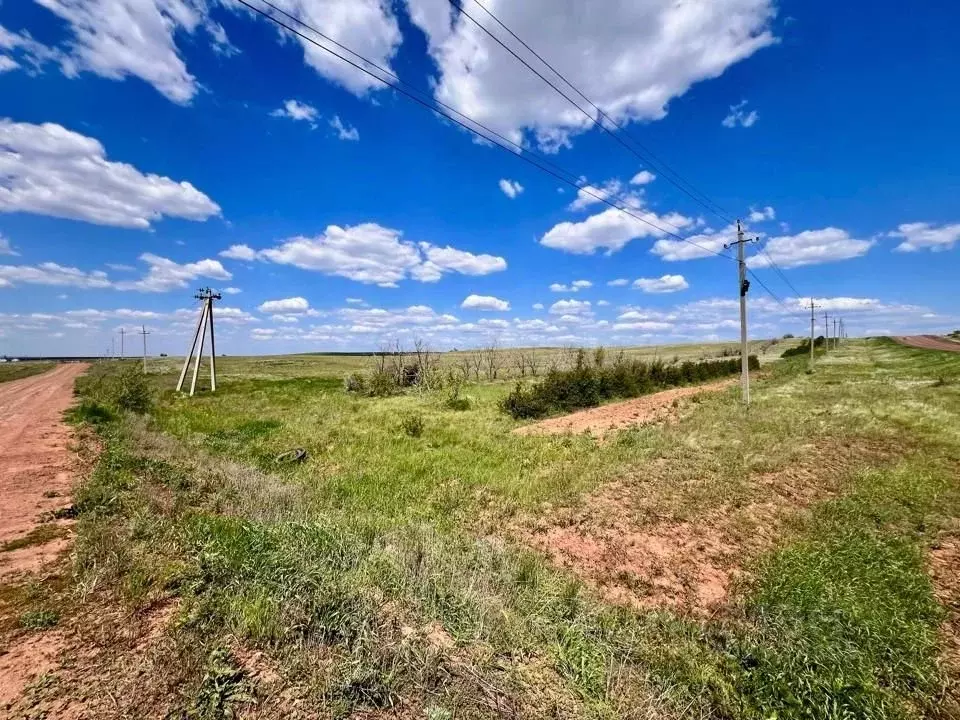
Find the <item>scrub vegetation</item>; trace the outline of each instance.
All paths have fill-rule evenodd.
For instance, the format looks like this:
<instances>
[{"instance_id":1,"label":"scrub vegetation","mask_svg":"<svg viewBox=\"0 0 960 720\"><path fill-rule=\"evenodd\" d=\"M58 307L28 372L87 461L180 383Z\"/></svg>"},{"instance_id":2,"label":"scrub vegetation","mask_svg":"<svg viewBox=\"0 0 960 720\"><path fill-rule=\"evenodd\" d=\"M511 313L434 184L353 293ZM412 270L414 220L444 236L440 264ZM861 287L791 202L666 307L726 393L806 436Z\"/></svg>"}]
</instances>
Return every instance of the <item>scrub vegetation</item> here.
<instances>
[{"instance_id":1,"label":"scrub vegetation","mask_svg":"<svg viewBox=\"0 0 960 720\"><path fill-rule=\"evenodd\" d=\"M119 363L96 364L80 383L74 419L101 448L96 466L75 494L76 527L70 581L60 588L16 594L22 624L37 633L72 630L103 645L54 677L32 689L27 702L36 708L65 693L105 699L98 717L627 718L913 718L956 716L954 614L930 575L930 549L945 546L960 532L960 356L860 340L820 357L812 374L804 356L767 363L755 379L751 409L744 412L735 386L674 408L669 422L629 429L607 437L522 435L510 432L523 424L498 409L514 382L474 380L376 397L344 389L345 375L371 372L371 360L330 373L235 358L215 394L175 395L172 374L153 374L145 387L125 379ZM705 564L712 540L724 550L724 591L704 605L693 592L661 604L664 577L685 577L664 553L658 567L622 564L594 550L623 537L675 539L693 537L683 562ZM115 643L117 612L146 628L140 640ZM132 656L152 653L151 670L131 678ZM294 447L306 451L301 462L277 462ZM621 569L601 579L603 562Z\"/></svg>"}]
</instances>

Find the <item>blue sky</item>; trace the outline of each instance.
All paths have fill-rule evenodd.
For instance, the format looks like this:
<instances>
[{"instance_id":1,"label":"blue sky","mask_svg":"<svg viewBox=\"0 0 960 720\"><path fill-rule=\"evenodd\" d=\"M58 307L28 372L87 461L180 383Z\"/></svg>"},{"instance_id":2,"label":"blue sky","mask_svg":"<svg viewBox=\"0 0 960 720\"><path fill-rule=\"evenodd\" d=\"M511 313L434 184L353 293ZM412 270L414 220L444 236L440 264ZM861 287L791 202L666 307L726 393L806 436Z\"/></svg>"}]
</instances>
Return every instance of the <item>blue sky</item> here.
<instances>
[{"instance_id":1,"label":"blue sky","mask_svg":"<svg viewBox=\"0 0 960 720\"><path fill-rule=\"evenodd\" d=\"M736 338L736 264L700 249L718 251L732 238L729 224L670 184L670 168L762 240L749 248L751 268L775 296L754 282L750 297L752 338L808 331L807 298L842 316L852 334L946 331L960 326L957 310L960 156L956 135L959 8L943 3L917 6L907 15L891 4L717 0L710 3L624 0L597 6L571 0L483 0L483 4L668 166L638 158L602 131L444 0L273 0L278 6L523 147L505 153L229 0L9 0L0 4L0 354L97 354L119 330L147 326L153 352L183 353L197 311L191 294L206 284L223 291L217 343L227 354L373 349L386 342L423 338L436 349L484 344L649 344ZM558 81L470 0L462 6L551 79ZM523 161L520 155L557 164L588 190L581 193ZM652 226L596 201L596 194L629 209ZM790 284L768 264L771 256Z\"/></svg>"}]
</instances>

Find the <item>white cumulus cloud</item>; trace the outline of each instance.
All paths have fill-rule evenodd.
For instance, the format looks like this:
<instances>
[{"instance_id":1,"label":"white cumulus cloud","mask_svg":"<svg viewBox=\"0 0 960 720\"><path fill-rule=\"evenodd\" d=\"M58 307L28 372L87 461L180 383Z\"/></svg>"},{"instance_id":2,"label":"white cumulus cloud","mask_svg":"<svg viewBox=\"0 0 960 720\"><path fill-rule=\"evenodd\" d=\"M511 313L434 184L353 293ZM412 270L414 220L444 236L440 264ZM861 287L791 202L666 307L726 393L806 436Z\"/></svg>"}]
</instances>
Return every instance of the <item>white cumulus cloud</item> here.
<instances>
[{"instance_id":1,"label":"white cumulus cloud","mask_svg":"<svg viewBox=\"0 0 960 720\"><path fill-rule=\"evenodd\" d=\"M756 110L746 111L747 99L735 105L730 106L730 112L722 121L723 127L732 128L739 126L745 128L752 127L758 119L758 114Z\"/></svg>"},{"instance_id":2,"label":"white cumulus cloud","mask_svg":"<svg viewBox=\"0 0 960 720\"><path fill-rule=\"evenodd\" d=\"M668 274L657 278L640 278L634 281L633 287L646 293L657 294L671 293L688 289L689 285L685 278L681 275L672 275Z\"/></svg>"},{"instance_id":3,"label":"white cumulus cloud","mask_svg":"<svg viewBox=\"0 0 960 720\"><path fill-rule=\"evenodd\" d=\"M354 127L346 125L343 123L338 115L335 115L329 122L330 125L336 132L338 139L348 141L359 141L359 131Z\"/></svg>"},{"instance_id":4,"label":"white cumulus cloud","mask_svg":"<svg viewBox=\"0 0 960 720\"><path fill-rule=\"evenodd\" d=\"M298 314L307 312L310 308L309 303L305 298L297 296L289 298L267 301L258 306L258 311L268 314Z\"/></svg>"},{"instance_id":5,"label":"white cumulus cloud","mask_svg":"<svg viewBox=\"0 0 960 720\"><path fill-rule=\"evenodd\" d=\"M645 185L651 183L656 179L656 175L646 170L642 170L632 177L629 184L636 185Z\"/></svg>"},{"instance_id":6,"label":"white cumulus cloud","mask_svg":"<svg viewBox=\"0 0 960 720\"><path fill-rule=\"evenodd\" d=\"M255 250L244 244L234 244L227 249L219 253L220 257L244 261L252 261L256 259L257 255Z\"/></svg>"},{"instance_id":7,"label":"white cumulus cloud","mask_svg":"<svg viewBox=\"0 0 960 720\"><path fill-rule=\"evenodd\" d=\"M38 125L0 119L0 212L24 212L85 221L97 224L133 228L147 228L165 216L201 221L221 213L219 206L187 181L180 182L154 174L144 174L131 165L107 160L104 146L98 141L53 123Z\"/></svg>"},{"instance_id":8,"label":"white cumulus cloud","mask_svg":"<svg viewBox=\"0 0 960 720\"><path fill-rule=\"evenodd\" d=\"M302 121L310 123L314 127L319 114L316 108L308 104L299 101L295 99L289 99L284 102L282 107L272 111L270 115L276 117L285 117L295 121Z\"/></svg>"},{"instance_id":9,"label":"white cumulus cloud","mask_svg":"<svg viewBox=\"0 0 960 720\"><path fill-rule=\"evenodd\" d=\"M186 287L193 281L201 277L228 281L233 276L224 269L219 261L211 259L204 259L194 262L181 264L169 259L150 253L143 253L139 258L149 266L146 275L139 280L116 282L113 286L119 290L133 290L141 292L163 292Z\"/></svg>"},{"instance_id":10,"label":"white cumulus cloud","mask_svg":"<svg viewBox=\"0 0 960 720\"><path fill-rule=\"evenodd\" d=\"M461 308L488 311L507 311L511 308L509 302L492 296L483 296L475 294L470 294L461 304Z\"/></svg>"},{"instance_id":11,"label":"white cumulus cloud","mask_svg":"<svg viewBox=\"0 0 960 720\"><path fill-rule=\"evenodd\" d=\"M364 283L392 286L404 279L411 278L424 282L438 281L444 273L455 272L466 275L484 275L506 269L506 261L500 257L483 254L478 255L447 246L442 248L426 243L415 243L403 240L401 232L372 222L343 228L335 225L328 226L325 232L315 237L298 236L287 240L276 247L260 251L256 256L273 262L344 277Z\"/></svg>"},{"instance_id":12,"label":"white cumulus cloud","mask_svg":"<svg viewBox=\"0 0 960 720\"><path fill-rule=\"evenodd\" d=\"M960 223L948 225L935 226L930 223L919 222L901 224L896 231L889 233L890 237L902 238L904 240L894 249L901 252L913 252L923 249L929 249L934 252L951 249L960 238Z\"/></svg>"},{"instance_id":13,"label":"white cumulus cloud","mask_svg":"<svg viewBox=\"0 0 960 720\"><path fill-rule=\"evenodd\" d=\"M764 247L765 254L761 253L750 257L747 262L752 267L761 268L769 266L771 258L780 267L787 268L834 262L859 257L867 253L874 244L875 240L864 240L852 238L846 231L837 228L829 227L818 230L809 230L790 236L783 236L771 238Z\"/></svg>"},{"instance_id":14,"label":"white cumulus cloud","mask_svg":"<svg viewBox=\"0 0 960 720\"><path fill-rule=\"evenodd\" d=\"M508 179L500 179L498 184L502 192L509 198L513 199L523 192L524 188L519 182Z\"/></svg>"},{"instance_id":15,"label":"white cumulus cloud","mask_svg":"<svg viewBox=\"0 0 960 720\"><path fill-rule=\"evenodd\" d=\"M769 27L776 10L771 0L717 0L707 3L678 3L671 0L610 0L599 10L576 0L535 0L512 2L492 1L486 6L616 121L652 120L664 117L669 101L684 94L694 83L721 75L727 68L776 41ZM434 95L447 104L466 109L473 118L520 143L526 139L549 152L569 144L571 135L592 127L591 121L513 58L464 16L439 0L406 0L413 21L427 34L429 51L440 70ZM492 24L477 6L467 3L464 9L481 21ZM509 46L517 45L497 27L493 27Z\"/></svg>"},{"instance_id":16,"label":"white cumulus cloud","mask_svg":"<svg viewBox=\"0 0 960 720\"><path fill-rule=\"evenodd\" d=\"M632 213L648 222L644 222L614 208L610 208L579 222L561 222L545 233L539 242L544 246L576 254L591 254L602 249L611 254L621 249L632 240L647 237L661 237L664 233L663 229L665 225L681 228L691 225L694 221L677 213L670 213L661 217L650 211L638 210Z\"/></svg>"}]
</instances>

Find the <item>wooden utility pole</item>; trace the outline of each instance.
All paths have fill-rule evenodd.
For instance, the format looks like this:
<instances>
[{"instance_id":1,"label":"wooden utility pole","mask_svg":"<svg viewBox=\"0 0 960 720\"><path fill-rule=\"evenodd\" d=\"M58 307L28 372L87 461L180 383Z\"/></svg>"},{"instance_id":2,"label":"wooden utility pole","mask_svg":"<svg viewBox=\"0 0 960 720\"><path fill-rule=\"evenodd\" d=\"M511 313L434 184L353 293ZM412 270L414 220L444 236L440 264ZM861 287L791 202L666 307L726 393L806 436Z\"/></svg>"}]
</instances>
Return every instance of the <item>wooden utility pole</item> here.
<instances>
[{"instance_id":1,"label":"wooden utility pole","mask_svg":"<svg viewBox=\"0 0 960 720\"><path fill-rule=\"evenodd\" d=\"M194 396L206 337L206 330L209 322L211 353L210 357L211 391L216 391L215 341L214 336L213 313L213 301L221 299L221 294L214 292L209 288L199 290L194 297L202 302L201 313L190 349L185 359L176 387L177 391L181 391L184 383L189 365L196 351L196 358L192 375L189 395Z\"/></svg>"},{"instance_id":2,"label":"wooden utility pole","mask_svg":"<svg viewBox=\"0 0 960 720\"><path fill-rule=\"evenodd\" d=\"M743 402L748 406L750 402L749 379L749 364L746 297L750 284L746 277L746 269L744 253L744 245L748 242L756 242L759 238L745 239L740 220L737 220L737 240L733 244L737 245L740 312L741 336L741 381ZM728 249L731 244L725 244L723 248Z\"/></svg>"},{"instance_id":3,"label":"wooden utility pole","mask_svg":"<svg viewBox=\"0 0 960 720\"><path fill-rule=\"evenodd\" d=\"M142 335L143 341L143 374L147 374L147 335L150 334L143 325L140 334Z\"/></svg>"}]
</instances>

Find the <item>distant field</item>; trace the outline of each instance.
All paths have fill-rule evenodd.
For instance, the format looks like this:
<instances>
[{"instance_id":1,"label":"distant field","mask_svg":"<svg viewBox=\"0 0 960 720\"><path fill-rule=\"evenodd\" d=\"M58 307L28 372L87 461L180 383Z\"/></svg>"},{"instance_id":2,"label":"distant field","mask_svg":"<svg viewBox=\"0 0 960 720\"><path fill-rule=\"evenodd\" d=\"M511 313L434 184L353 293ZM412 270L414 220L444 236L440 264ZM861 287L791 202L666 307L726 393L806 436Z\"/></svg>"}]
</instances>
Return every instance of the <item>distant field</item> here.
<instances>
[{"instance_id":1,"label":"distant field","mask_svg":"<svg viewBox=\"0 0 960 720\"><path fill-rule=\"evenodd\" d=\"M0 383L23 378L38 374L54 368L55 363L51 362L20 362L12 363L8 362L6 363L0 363Z\"/></svg>"},{"instance_id":2,"label":"distant field","mask_svg":"<svg viewBox=\"0 0 960 720\"><path fill-rule=\"evenodd\" d=\"M145 415L118 412L117 405L151 400L119 362L94 365L78 387L84 400L74 417L96 423L101 459L75 499L78 513L70 587L11 589L20 617L90 631L56 682L38 683L29 701L62 697L98 698L119 717L295 717L297 707L325 717L496 718L890 718L957 717L950 690L960 674L949 649L960 633L956 579L960 567L960 496L955 477L960 448L960 356L876 341L852 341L807 368L806 357L769 363L754 380L752 408L745 413L736 387L670 404L666 421L619 431L601 441L586 435L522 436L496 405L512 383L470 381L453 400L449 388L370 398L344 392L342 376L368 361L342 357L225 358L221 390L188 398L170 391L175 360L149 379L154 395ZM685 346L657 351L693 359L724 351L722 346ZM279 463L276 456L296 447L307 451L304 463Z\"/></svg>"},{"instance_id":3,"label":"distant field","mask_svg":"<svg viewBox=\"0 0 960 720\"><path fill-rule=\"evenodd\" d=\"M343 377L353 372L370 371L375 365L375 358L368 356L317 354L217 357L218 379L248 377L279 379L283 378L332 376ZM534 364L539 374L554 366L561 368L567 367L575 360L576 348L517 348L499 349L497 364L497 380L511 379L530 374L529 364ZM705 343L657 346L617 347L605 348L606 355L611 361L621 350L626 357L647 360L659 358L667 362L706 359L732 356L739 352L739 343ZM455 351L438 354L442 368L469 371L471 379L475 379L477 368L474 362L481 351ZM783 351L798 344L798 339L751 341L749 353L758 355L762 362L768 362L778 358ZM183 364L183 357L168 357L149 360L150 372L173 378L174 384ZM487 373L485 366L479 369L480 379L486 379ZM209 360L205 358L202 371L205 375ZM521 372L519 364L522 357L526 369Z\"/></svg>"}]
</instances>

